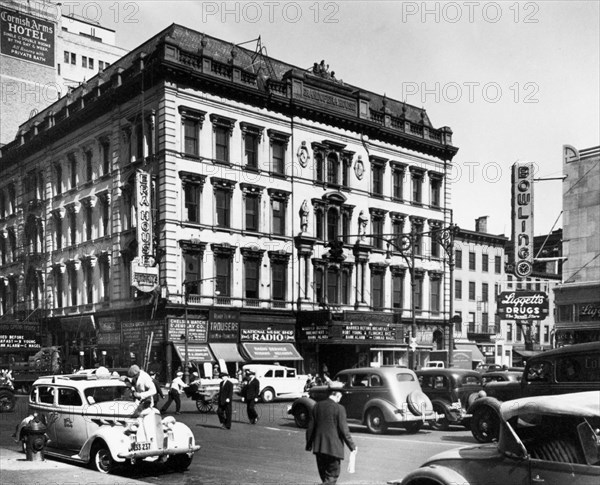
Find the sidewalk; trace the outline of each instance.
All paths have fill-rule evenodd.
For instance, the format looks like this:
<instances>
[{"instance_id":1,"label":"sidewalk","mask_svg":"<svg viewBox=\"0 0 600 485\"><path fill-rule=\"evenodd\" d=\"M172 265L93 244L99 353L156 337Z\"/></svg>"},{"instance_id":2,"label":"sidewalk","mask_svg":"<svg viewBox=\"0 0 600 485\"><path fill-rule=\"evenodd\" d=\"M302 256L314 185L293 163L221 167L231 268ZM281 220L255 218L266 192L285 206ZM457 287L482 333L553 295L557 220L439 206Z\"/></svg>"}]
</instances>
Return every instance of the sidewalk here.
<instances>
[{"instance_id":1,"label":"sidewalk","mask_svg":"<svg viewBox=\"0 0 600 485\"><path fill-rule=\"evenodd\" d=\"M25 455L16 450L0 447L0 484L5 485L35 485L43 483L48 485L59 484L83 484L106 485L139 485L147 483L118 475L101 474L80 464L73 464L49 458L44 461L27 461Z\"/></svg>"}]
</instances>

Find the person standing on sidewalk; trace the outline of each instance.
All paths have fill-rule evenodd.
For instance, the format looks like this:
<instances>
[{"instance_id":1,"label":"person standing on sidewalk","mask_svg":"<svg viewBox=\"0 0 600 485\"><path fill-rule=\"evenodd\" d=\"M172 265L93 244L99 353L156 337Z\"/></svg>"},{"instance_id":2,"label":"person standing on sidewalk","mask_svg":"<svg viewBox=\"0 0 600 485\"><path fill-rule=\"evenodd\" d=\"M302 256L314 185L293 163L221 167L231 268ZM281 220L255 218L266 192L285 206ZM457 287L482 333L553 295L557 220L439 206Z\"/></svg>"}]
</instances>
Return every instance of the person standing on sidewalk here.
<instances>
[{"instance_id":1,"label":"person standing on sidewalk","mask_svg":"<svg viewBox=\"0 0 600 485\"><path fill-rule=\"evenodd\" d=\"M328 386L328 398L317 403L310 413L308 427L306 433L306 451L312 451L316 456L318 471L323 484L336 484L340 474L341 462L344 458L344 442L352 452L357 449L354 443L348 427L345 409L339 402L342 396L343 383L333 382Z\"/></svg>"},{"instance_id":2,"label":"person standing on sidewalk","mask_svg":"<svg viewBox=\"0 0 600 485\"><path fill-rule=\"evenodd\" d=\"M165 403L160 410L161 414L165 413L174 400L176 404L176 410L175 414L180 415L181 402L180 395L183 391L186 386L182 378L184 373L180 371L176 373L176 378L172 382L168 394L168 399Z\"/></svg>"},{"instance_id":3,"label":"person standing on sidewalk","mask_svg":"<svg viewBox=\"0 0 600 485\"><path fill-rule=\"evenodd\" d=\"M246 401L247 407L247 412L248 418L251 424L256 424L259 418L257 411L256 413L255 405L259 398L260 387L260 383L256 376L255 372L249 370L247 373L248 379L248 383L243 387L242 402Z\"/></svg>"},{"instance_id":4,"label":"person standing on sidewalk","mask_svg":"<svg viewBox=\"0 0 600 485\"><path fill-rule=\"evenodd\" d=\"M223 372L219 375L222 380L219 391L217 415L221 424L221 428L226 429L231 429L232 413L233 385L229 379L229 375Z\"/></svg>"}]
</instances>

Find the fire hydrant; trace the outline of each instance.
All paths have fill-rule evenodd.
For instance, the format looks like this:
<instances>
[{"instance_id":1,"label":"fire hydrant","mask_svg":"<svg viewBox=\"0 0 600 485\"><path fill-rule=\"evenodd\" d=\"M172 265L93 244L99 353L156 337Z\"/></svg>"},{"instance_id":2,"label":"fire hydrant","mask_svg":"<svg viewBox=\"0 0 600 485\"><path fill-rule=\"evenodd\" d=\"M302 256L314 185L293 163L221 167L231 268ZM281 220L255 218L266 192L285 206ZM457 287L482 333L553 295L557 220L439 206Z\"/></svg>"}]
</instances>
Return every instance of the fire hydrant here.
<instances>
[{"instance_id":1,"label":"fire hydrant","mask_svg":"<svg viewBox=\"0 0 600 485\"><path fill-rule=\"evenodd\" d=\"M46 434L47 426L41 421L36 413L26 426L24 427L23 432L25 444L26 458L29 461L44 461L44 452L47 440L48 439Z\"/></svg>"}]
</instances>

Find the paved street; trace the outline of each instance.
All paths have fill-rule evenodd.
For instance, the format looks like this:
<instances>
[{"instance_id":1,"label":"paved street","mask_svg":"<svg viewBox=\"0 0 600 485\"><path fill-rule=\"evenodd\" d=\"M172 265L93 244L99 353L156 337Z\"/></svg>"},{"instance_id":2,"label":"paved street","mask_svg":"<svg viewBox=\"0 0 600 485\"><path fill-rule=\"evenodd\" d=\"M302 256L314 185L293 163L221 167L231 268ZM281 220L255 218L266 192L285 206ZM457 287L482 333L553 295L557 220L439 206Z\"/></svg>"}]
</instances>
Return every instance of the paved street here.
<instances>
[{"instance_id":1,"label":"paved street","mask_svg":"<svg viewBox=\"0 0 600 485\"><path fill-rule=\"evenodd\" d=\"M201 415L196 411L194 403L188 399L183 399L182 414L176 417L190 426L202 448L196 455L190 469L184 473L169 472L162 467L147 465L118 473L120 482L137 481L159 484L177 485L184 484L277 484L281 483L310 484L319 482L314 457L304 450L304 431L297 428L293 420L286 413L288 402L281 402L270 405L260 404L257 408L260 414L259 423L254 426L247 423L244 405L237 400L234 404L234 422L231 431L221 430L215 413ZM376 436L368 433L365 427L350 425L351 431L358 447L356 474L348 474L344 467L339 484L385 484L388 480L399 478L433 454L459 446L474 444L470 432L458 427L446 432L435 431L425 428L415 435L408 435L402 430L392 430L384 436ZM18 420L25 415L24 397L20 397L16 412L0 415L0 448L18 449L10 437ZM98 477L98 483L107 483L101 475L77 465L72 465L73 475ZM20 462L26 468L41 466L36 463ZM19 477L13 470L10 477ZM174 403L169 411L175 411ZM26 483L17 480L11 483Z\"/></svg>"}]
</instances>

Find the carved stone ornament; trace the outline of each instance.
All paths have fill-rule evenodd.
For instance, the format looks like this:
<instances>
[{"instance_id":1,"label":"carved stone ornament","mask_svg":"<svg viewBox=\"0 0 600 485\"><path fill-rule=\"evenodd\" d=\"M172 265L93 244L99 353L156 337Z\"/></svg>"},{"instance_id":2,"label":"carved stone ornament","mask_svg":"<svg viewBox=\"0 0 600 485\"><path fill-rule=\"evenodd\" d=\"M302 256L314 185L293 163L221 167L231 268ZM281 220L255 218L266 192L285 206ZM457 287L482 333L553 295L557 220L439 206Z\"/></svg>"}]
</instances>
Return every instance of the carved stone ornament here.
<instances>
[{"instance_id":1,"label":"carved stone ornament","mask_svg":"<svg viewBox=\"0 0 600 485\"><path fill-rule=\"evenodd\" d=\"M361 158L360 155L355 163L354 168L354 169L356 177L360 180L363 178L365 169Z\"/></svg>"},{"instance_id":2,"label":"carved stone ornament","mask_svg":"<svg viewBox=\"0 0 600 485\"><path fill-rule=\"evenodd\" d=\"M303 141L300 146L297 153L297 157L299 162L303 169L304 168L306 167L309 159L310 158L308 150L306 146L306 142L304 141Z\"/></svg>"}]
</instances>

